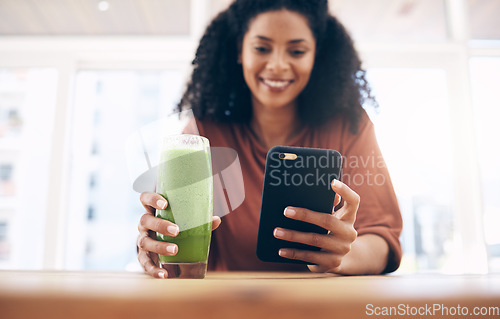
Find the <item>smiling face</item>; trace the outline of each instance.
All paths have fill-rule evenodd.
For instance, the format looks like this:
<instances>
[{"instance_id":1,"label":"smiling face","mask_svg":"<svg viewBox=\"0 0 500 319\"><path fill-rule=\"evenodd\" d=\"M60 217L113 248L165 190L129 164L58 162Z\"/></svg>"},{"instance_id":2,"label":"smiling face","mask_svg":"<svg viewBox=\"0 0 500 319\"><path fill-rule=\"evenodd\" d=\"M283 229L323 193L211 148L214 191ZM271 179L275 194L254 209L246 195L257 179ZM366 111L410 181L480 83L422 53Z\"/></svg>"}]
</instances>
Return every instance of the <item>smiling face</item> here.
<instances>
[{"instance_id":1,"label":"smiling face","mask_svg":"<svg viewBox=\"0 0 500 319\"><path fill-rule=\"evenodd\" d=\"M290 106L295 106L296 99L307 84L314 64L316 41L305 17L298 13L285 10L267 12L259 14L250 22L248 30L243 39L240 56L245 80L252 94L252 100L254 107L261 106L268 108L280 108Z\"/></svg>"}]
</instances>

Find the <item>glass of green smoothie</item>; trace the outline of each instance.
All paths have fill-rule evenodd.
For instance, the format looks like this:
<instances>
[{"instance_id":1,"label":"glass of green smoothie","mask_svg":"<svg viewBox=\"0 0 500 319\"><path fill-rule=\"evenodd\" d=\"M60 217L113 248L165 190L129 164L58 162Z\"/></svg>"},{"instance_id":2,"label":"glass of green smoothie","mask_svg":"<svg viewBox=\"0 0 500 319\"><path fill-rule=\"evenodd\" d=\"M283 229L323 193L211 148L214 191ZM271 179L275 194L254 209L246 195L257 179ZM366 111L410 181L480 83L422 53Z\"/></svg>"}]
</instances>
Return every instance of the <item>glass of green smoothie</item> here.
<instances>
[{"instance_id":1,"label":"glass of green smoothie","mask_svg":"<svg viewBox=\"0 0 500 319\"><path fill-rule=\"evenodd\" d=\"M174 256L158 256L162 268L166 269L170 278L205 278L211 235L213 207L213 197L212 166L209 142L207 138L195 135L182 134L167 137L162 141L160 160L158 169L157 192L167 199L168 205L165 210L156 210L156 216L170 221L179 226L179 234L174 238L157 233L157 240L178 244L178 253Z\"/></svg>"}]
</instances>

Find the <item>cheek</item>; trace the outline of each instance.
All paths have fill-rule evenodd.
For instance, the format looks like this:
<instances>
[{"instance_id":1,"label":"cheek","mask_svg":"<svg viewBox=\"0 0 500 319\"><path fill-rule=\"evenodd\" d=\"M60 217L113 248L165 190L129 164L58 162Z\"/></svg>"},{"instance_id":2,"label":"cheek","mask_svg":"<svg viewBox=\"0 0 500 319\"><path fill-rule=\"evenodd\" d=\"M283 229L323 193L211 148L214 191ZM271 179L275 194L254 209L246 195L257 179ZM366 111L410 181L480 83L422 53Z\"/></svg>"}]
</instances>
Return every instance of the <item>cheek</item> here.
<instances>
[{"instance_id":1,"label":"cheek","mask_svg":"<svg viewBox=\"0 0 500 319\"><path fill-rule=\"evenodd\" d=\"M253 84L254 80L253 80L255 76L253 71L251 67L248 65L246 64L242 66L243 68L243 75L246 83L251 86Z\"/></svg>"},{"instance_id":2,"label":"cheek","mask_svg":"<svg viewBox=\"0 0 500 319\"><path fill-rule=\"evenodd\" d=\"M260 68L260 64L259 59L253 56L247 56L243 58L242 63L243 70L247 73L253 73L258 72Z\"/></svg>"},{"instance_id":3,"label":"cheek","mask_svg":"<svg viewBox=\"0 0 500 319\"><path fill-rule=\"evenodd\" d=\"M257 79L260 72L262 63L260 63L258 59L245 59L242 65L244 78L248 86L254 86L258 85L258 80Z\"/></svg>"},{"instance_id":4,"label":"cheek","mask_svg":"<svg viewBox=\"0 0 500 319\"><path fill-rule=\"evenodd\" d=\"M303 79L308 81L312 72L312 71L314 64L314 59L311 60L306 62L300 65L300 68L298 68L298 71Z\"/></svg>"}]
</instances>

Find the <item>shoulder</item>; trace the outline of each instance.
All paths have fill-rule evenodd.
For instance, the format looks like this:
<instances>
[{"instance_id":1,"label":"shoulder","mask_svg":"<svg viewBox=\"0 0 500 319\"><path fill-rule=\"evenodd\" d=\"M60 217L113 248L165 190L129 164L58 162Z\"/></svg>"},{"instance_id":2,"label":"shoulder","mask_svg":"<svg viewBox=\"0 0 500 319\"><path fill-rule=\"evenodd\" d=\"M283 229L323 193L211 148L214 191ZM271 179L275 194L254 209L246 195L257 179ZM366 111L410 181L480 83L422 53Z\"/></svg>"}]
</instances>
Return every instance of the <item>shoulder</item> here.
<instances>
[{"instance_id":1,"label":"shoulder","mask_svg":"<svg viewBox=\"0 0 500 319\"><path fill-rule=\"evenodd\" d=\"M223 122L215 121L211 119L207 118L202 119L204 120L196 120L197 125L200 127L204 134L227 134L234 130L236 126L232 123Z\"/></svg>"},{"instance_id":2,"label":"shoulder","mask_svg":"<svg viewBox=\"0 0 500 319\"><path fill-rule=\"evenodd\" d=\"M353 133L351 129L351 121L347 115L341 114L335 116L329 119L323 124L319 126L311 128L317 140L322 141L321 144L326 144L329 148L334 147L342 153L350 151L354 145L367 143L365 142L374 138L374 131L373 124L365 110L363 109L360 113L360 117L358 121L357 132Z\"/></svg>"},{"instance_id":3,"label":"shoulder","mask_svg":"<svg viewBox=\"0 0 500 319\"><path fill-rule=\"evenodd\" d=\"M231 146L234 144L238 144L245 134L244 128L242 124L235 123L219 122L211 119L205 118L201 120L196 119L192 121L194 121L194 125L197 129L198 134L205 137L209 139L212 146Z\"/></svg>"},{"instance_id":4,"label":"shoulder","mask_svg":"<svg viewBox=\"0 0 500 319\"><path fill-rule=\"evenodd\" d=\"M193 117L188 122L183 131L184 134L198 134L203 136L206 134L212 134L216 132L227 132L231 130L233 125L230 123L219 123L207 118L200 120Z\"/></svg>"},{"instance_id":5,"label":"shoulder","mask_svg":"<svg viewBox=\"0 0 500 319\"><path fill-rule=\"evenodd\" d=\"M363 108L360 112L359 118L357 124L357 132L353 133L351 130L351 119L347 115L343 114L339 114L329 119L324 123L316 127L312 127L312 129L320 134L335 135L341 134L344 138L349 139L355 139L360 136L364 134L369 130L373 128L373 124L370 118Z\"/></svg>"}]
</instances>

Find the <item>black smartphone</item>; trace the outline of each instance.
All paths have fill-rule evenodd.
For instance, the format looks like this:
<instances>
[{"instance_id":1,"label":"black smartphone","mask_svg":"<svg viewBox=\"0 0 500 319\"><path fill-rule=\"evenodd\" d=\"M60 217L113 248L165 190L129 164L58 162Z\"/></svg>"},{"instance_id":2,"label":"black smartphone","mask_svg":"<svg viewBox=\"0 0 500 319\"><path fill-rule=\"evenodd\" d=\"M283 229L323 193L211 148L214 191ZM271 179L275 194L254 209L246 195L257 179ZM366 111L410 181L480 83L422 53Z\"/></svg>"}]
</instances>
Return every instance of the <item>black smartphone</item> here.
<instances>
[{"instance_id":1,"label":"black smartphone","mask_svg":"<svg viewBox=\"0 0 500 319\"><path fill-rule=\"evenodd\" d=\"M276 227L280 227L303 232L313 232L326 234L327 230L319 226L288 218L284 216L284 209L288 206L300 207L319 212L331 214L333 207L335 194L331 187L332 180L341 178L342 157L338 150L277 146L270 149L267 155L257 243L257 256L261 261L307 264L305 261L287 259L278 255L279 248L292 248L304 250L319 250L319 248L308 245L281 240L274 237L273 232Z\"/></svg>"}]
</instances>

